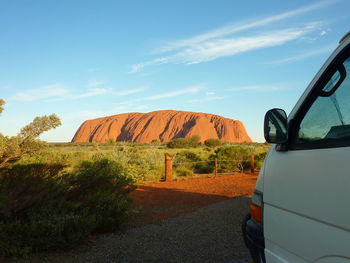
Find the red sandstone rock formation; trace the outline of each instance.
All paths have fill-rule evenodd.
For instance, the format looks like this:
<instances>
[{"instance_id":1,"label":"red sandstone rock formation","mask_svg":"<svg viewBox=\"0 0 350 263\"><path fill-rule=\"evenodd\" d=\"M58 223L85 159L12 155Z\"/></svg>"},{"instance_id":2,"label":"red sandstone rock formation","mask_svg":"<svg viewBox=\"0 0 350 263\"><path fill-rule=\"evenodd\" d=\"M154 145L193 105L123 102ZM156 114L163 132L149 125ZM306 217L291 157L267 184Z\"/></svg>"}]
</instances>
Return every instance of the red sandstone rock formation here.
<instances>
[{"instance_id":1,"label":"red sandstone rock formation","mask_svg":"<svg viewBox=\"0 0 350 263\"><path fill-rule=\"evenodd\" d=\"M169 110L157 111L147 113L129 113L121 114L90 120L85 121L80 127L73 138L71 142L105 142L111 139L115 141L147 142L148 143L154 140L165 142L181 137L187 138L196 135L200 136L202 142L209 138L217 138L224 142L252 142L249 137L242 122L211 114Z\"/></svg>"}]
</instances>

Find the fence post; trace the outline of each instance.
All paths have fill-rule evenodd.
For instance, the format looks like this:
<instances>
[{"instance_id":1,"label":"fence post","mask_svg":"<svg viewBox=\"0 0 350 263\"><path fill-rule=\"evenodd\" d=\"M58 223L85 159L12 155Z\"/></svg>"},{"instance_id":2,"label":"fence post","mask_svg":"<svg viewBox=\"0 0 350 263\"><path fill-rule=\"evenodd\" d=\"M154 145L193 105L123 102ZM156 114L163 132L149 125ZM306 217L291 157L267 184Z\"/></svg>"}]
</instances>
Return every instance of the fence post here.
<instances>
[{"instance_id":1,"label":"fence post","mask_svg":"<svg viewBox=\"0 0 350 263\"><path fill-rule=\"evenodd\" d=\"M214 165L214 177L217 177L218 167L217 158L215 158Z\"/></svg>"},{"instance_id":2,"label":"fence post","mask_svg":"<svg viewBox=\"0 0 350 263\"><path fill-rule=\"evenodd\" d=\"M254 154L251 154L250 159L250 165L251 173L254 173L255 172L254 161Z\"/></svg>"},{"instance_id":3,"label":"fence post","mask_svg":"<svg viewBox=\"0 0 350 263\"><path fill-rule=\"evenodd\" d=\"M172 181L172 156L166 153L165 154L165 181L168 182Z\"/></svg>"}]
</instances>

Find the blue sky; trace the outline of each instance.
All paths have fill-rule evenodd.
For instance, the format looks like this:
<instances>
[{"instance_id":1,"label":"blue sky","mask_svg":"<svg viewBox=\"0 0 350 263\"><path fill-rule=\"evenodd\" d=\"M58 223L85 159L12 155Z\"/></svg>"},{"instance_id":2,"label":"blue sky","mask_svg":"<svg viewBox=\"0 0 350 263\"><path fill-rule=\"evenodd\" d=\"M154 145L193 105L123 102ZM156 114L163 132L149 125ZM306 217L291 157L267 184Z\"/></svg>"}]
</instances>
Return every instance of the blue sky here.
<instances>
[{"instance_id":1,"label":"blue sky","mask_svg":"<svg viewBox=\"0 0 350 263\"><path fill-rule=\"evenodd\" d=\"M70 141L76 130L84 120L126 112L145 112L168 109L213 113L229 118L241 120L254 141L263 141L263 118L266 111L274 107L284 108L288 113L322 64L336 46L340 38L349 30L349 19L350 1L344 0L308 1L257 1L233 1L229 0L211 1L86 1L72 0L50 1L10 1L0 0L0 97L6 100L5 110L0 118L0 132L6 135L16 135L19 130L36 116L55 113L62 119L62 126L41 136L44 141Z\"/></svg>"}]
</instances>

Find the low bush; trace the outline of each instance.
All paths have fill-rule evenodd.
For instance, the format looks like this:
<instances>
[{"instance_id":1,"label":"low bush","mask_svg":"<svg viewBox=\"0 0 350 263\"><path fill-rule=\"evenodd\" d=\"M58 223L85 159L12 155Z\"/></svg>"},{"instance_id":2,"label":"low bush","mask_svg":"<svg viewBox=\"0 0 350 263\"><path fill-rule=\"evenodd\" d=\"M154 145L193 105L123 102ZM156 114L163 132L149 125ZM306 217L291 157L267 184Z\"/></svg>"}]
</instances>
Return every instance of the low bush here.
<instances>
[{"instance_id":1,"label":"low bush","mask_svg":"<svg viewBox=\"0 0 350 263\"><path fill-rule=\"evenodd\" d=\"M178 167L176 170L176 175L182 177L186 177L193 176L193 170L189 169L185 167Z\"/></svg>"},{"instance_id":2,"label":"low bush","mask_svg":"<svg viewBox=\"0 0 350 263\"><path fill-rule=\"evenodd\" d=\"M201 144L200 141L200 137L197 135L195 135L189 138L176 138L167 143L167 147L170 148L192 148L197 147Z\"/></svg>"},{"instance_id":3,"label":"low bush","mask_svg":"<svg viewBox=\"0 0 350 263\"><path fill-rule=\"evenodd\" d=\"M251 153L251 149L250 148L246 146L234 145L229 145L227 146L222 146L216 149L214 154L209 157L212 160L217 159L218 161L218 172L235 172L237 171L242 172L247 168L247 164L249 168L249 158Z\"/></svg>"},{"instance_id":4,"label":"low bush","mask_svg":"<svg viewBox=\"0 0 350 263\"><path fill-rule=\"evenodd\" d=\"M221 145L222 143L219 139L211 138L206 140L205 139L204 143L207 147L211 147L214 148Z\"/></svg>"},{"instance_id":5,"label":"low bush","mask_svg":"<svg viewBox=\"0 0 350 263\"><path fill-rule=\"evenodd\" d=\"M200 161L201 159L199 155L193 152L188 150L184 150L177 153L176 154L174 157L174 166L176 167L180 165L187 164L193 165L192 164L192 163Z\"/></svg>"},{"instance_id":6,"label":"low bush","mask_svg":"<svg viewBox=\"0 0 350 263\"><path fill-rule=\"evenodd\" d=\"M118 162L106 159L98 159L91 161L85 161L67 172L62 164L19 164L0 170L0 255L11 256L23 256L33 252L66 248L72 246L93 232L110 231L119 227L131 213L131 200L128 196L129 192L135 189L134 181L130 176L128 170Z\"/></svg>"},{"instance_id":7,"label":"low bush","mask_svg":"<svg viewBox=\"0 0 350 263\"><path fill-rule=\"evenodd\" d=\"M214 161L202 161L204 162L200 162L194 165L194 169L196 173L202 174L206 174L213 173L214 171Z\"/></svg>"},{"instance_id":8,"label":"low bush","mask_svg":"<svg viewBox=\"0 0 350 263\"><path fill-rule=\"evenodd\" d=\"M263 163L264 160L267 154L267 152L261 152L263 153L256 154L254 160L254 165L256 169L260 169L262 167Z\"/></svg>"}]
</instances>

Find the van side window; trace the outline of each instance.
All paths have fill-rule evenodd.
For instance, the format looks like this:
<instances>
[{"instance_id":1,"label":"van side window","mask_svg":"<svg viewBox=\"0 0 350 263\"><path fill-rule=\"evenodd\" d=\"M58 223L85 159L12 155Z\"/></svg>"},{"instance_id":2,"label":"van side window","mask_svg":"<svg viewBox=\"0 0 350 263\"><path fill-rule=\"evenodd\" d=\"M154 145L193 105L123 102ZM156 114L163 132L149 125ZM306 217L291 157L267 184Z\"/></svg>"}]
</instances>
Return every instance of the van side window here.
<instances>
[{"instance_id":1,"label":"van side window","mask_svg":"<svg viewBox=\"0 0 350 263\"><path fill-rule=\"evenodd\" d=\"M320 142L326 142L350 140L350 62L350 58L347 58L344 62L337 66L336 70L330 77L326 84L319 92L318 96L311 106L302 120L300 124L296 140L297 143Z\"/></svg>"}]
</instances>

